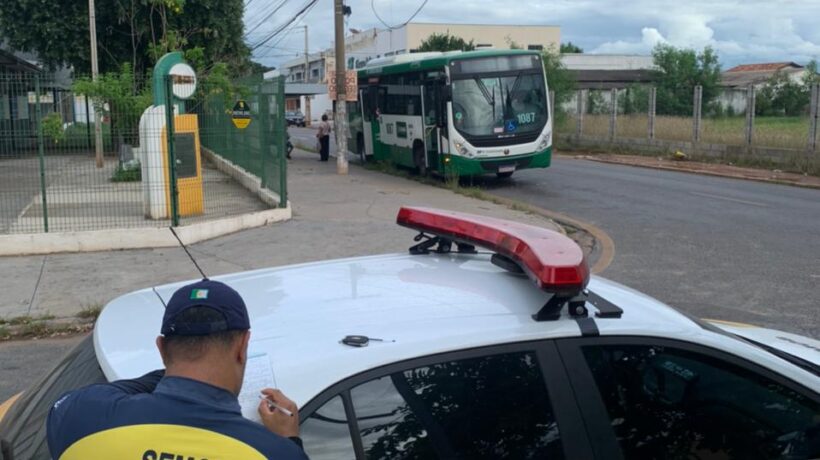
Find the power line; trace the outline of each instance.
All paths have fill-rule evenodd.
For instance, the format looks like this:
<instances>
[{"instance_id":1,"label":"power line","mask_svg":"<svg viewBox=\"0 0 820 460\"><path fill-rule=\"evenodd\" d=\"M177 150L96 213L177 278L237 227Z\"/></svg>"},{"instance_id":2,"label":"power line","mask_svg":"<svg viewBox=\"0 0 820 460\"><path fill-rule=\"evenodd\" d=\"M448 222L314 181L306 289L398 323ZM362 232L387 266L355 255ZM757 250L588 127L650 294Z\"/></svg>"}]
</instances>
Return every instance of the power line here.
<instances>
[{"instance_id":1,"label":"power line","mask_svg":"<svg viewBox=\"0 0 820 460\"><path fill-rule=\"evenodd\" d=\"M400 28L406 25L415 18L424 7L427 4L428 0L424 0L420 6L417 9L406 21L399 25L395 26L391 26L386 23L379 15L375 7L375 0L371 0L371 8L377 19L389 30Z\"/></svg>"},{"instance_id":2,"label":"power line","mask_svg":"<svg viewBox=\"0 0 820 460\"><path fill-rule=\"evenodd\" d=\"M280 43L286 38L298 27L299 27L302 21L301 20L292 24L289 29L282 32L280 37L273 43L269 45L263 45L258 48L263 48L269 50L268 53L278 49Z\"/></svg>"},{"instance_id":3,"label":"power line","mask_svg":"<svg viewBox=\"0 0 820 460\"><path fill-rule=\"evenodd\" d=\"M287 0L282 0L274 6L272 10L267 14L243 35L243 39L249 37L251 33L257 29L281 9L287 2Z\"/></svg>"},{"instance_id":4,"label":"power line","mask_svg":"<svg viewBox=\"0 0 820 460\"><path fill-rule=\"evenodd\" d=\"M301 18L299 21L291 24L289 30L282 32L278 40L272 44L268 45L261 46L258 48L264 48L269 50L268 54L277 49L279 49L278 45L287 37L298 27L300 27L303 21Z\"/></svg>"},{"instance_id":5,"label":"power line","mask_svg":"<svg viewBox=\"0 0 820 460\"><path fill-rule=\"evenodd\" d=\"M318 0L309 0L302 9L297 12L288 22L279 27L267 36L250 47L252 51L255 50L269 41L278 35L306 14L317 4Z\"/></svg>"}]
</instances>

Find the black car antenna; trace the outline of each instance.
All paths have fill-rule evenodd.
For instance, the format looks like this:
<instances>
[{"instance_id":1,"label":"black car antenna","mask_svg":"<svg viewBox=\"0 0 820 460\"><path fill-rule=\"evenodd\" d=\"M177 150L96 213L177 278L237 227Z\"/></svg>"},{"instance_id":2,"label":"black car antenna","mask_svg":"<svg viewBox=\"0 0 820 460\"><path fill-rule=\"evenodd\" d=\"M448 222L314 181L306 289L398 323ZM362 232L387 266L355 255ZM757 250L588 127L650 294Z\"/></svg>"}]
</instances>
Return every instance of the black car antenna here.
<instances>
[{"instance_id":1,"label":"black car antenna","mask_svg":"<svg viewBox=\"0 0 820 460\"><path fill-rule=\"evenodd\" d=\"M186 246L181 240L173 228L169 226L169 229L174 236L177 240L192 262L202 276L204 280L208 280L207 276L198 264ZM167 305L166 303L160 294L156 289L156 287L152 287L152 290L158 298L164 307L167 309Z\"/></svg>"},{"instance_id":2,"label":"black car antenna","mask_svg":"<svg viewBox=\"0 0 820 460\"><path fill-rule=\"evenodd\" d=\"M171 232L177 240L194 265L202 276L203 280L207 281L208 277L201 268L186 246L181 240L175 231L173 227L169 226Z\"/></svg>"}]
</instances>

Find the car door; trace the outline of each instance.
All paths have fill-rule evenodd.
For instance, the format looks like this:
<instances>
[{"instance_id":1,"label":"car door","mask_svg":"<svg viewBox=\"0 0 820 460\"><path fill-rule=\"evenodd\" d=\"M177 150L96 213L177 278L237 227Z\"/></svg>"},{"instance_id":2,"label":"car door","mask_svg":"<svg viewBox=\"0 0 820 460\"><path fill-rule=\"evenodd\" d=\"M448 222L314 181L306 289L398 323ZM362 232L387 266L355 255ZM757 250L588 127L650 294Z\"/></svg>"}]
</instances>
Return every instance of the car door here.
<instances>
[{"instance_id":1,"label":"car door","mask_svg":"<svg viewBox=\"0 0 820 460\"><path fill-rule=\"evenodd\" d=\"M312 460L335 459L529 459L578 459L591 458L589 443L553 341L502 345L441 354L398 363L369 371L334 385L305 406L302 411L301 433L306 451Z\"/></svg>"},{"instance_id":2,"label":"car door","mask_svg":"<svg viewBox=\"0 0 820 460\"><path fill-rule=\"evenodd\" d=\"M592 437L596 438L595 449L599 458L684 459L803 459L820 457L820 395L766 369L722 351L673 340L630 337L607 337L561 340L558 346L573 387L580 396L579 404Z\"/></svg>"}]
</instances>

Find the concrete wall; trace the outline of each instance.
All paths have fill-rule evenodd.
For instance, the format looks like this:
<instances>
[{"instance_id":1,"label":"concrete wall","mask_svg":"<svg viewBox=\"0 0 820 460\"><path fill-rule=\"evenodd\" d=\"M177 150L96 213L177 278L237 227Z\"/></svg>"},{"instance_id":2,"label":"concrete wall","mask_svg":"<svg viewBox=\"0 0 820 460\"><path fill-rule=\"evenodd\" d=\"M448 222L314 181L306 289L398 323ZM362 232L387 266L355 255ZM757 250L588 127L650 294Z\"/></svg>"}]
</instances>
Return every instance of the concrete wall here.
<instances>
[{"instance_id":1,"label":"concrete wall","mask_svg":"<svg viewBox=\"0 0 820 460\"><path fill-rule=\"evenodd\" d=\"M539 45L546 49L553 47L557 50L560 45L560 27L556 26L506 25L449 24L423 23L411 23L406 26L407 30L407 45L410 50L418 48L424 40L434 33L440 34L445 33L459 37L467 41L473 40L477 47L481 45L489 45L494 48L509 49L508 38L526 49L531 45Z\"/></svg>"},{"instance_id":2,"label":"concrete wall","mask_svg":"<svg viewBox=\"0 0 820 460\"><path fill-rule=\"evenodd\" d=\"M735 114L745 113L748 104L747 97L747 92L745 89L733 88L725 88L720 91L717 101L725 110L731 107Z\"/></svg>"},{"instance_id":3,"label":"concrete wall","mask_svg":"<svg viewBox=\"0 0 820 460\"><path fill-rule=\"evenodd\" d=\"M332 102L330 99L328 94L320 94L318 95L311 96L311 123L314 125L320 121L322 114L327 113L332 120ZM304 115L305 101L305 96L300 96L299 101L301 109Z\"/></svg>"},{"instance_id":4,"label":"concrete wall","mask_svg":"<svg viewBox=\"0 0 820 460\"><path fill-rule=\"evenodd\" d=\"M406 26L397 29L387 30L370 29L351 36L346 38L346 53L348 68L362 68L369 60L396 54L403 54L408 52L407 41Z\"/></svg>"},{"instance_id":5,"label":"concrete wall","mask_svg":"<svg viewBox=\"0 0 820 460\"><path fill-rule=\"evenodd\" d=\"M561 55L561 62L568 70L638 70L655 69L652 55L633 55L611 54L582 54L570 53Z\"/></svg>"}]
</instances>

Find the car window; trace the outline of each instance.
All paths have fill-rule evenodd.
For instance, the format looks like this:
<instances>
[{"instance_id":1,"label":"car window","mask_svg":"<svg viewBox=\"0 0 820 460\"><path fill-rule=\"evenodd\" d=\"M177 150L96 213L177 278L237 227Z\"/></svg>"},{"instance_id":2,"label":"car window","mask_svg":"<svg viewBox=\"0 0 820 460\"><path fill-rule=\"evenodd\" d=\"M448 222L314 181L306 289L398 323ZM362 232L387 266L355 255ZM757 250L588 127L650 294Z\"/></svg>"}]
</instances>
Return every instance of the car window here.
<instances>
[{"instance_id":1,"label":"car window","mask_svg":"<svg viewBox=\"0 0 820 460\"><path fill-rule=\"evenodd\" d=\"M337 396L326 403L301 424L300 433L303 440L305 450L311 460L341 460L354 459L355 457L347 419L341 397Z\"/></svg>"},{"instance_id":2,"label":"car window","mask_svg":"<svg viewBox=\"0 0 820 460\"><path fill-rule=\"evenodd\" d=\"M398 372L370 381L352 389L351 396L366 459L433 459L437 458L494 459L563 458L560 434L550 406L544 381L533 353L522 352L490 356L439 363Z\"/></svg>"},{"instance_id":3,"label":"car window","mask_svg":"<svg viewBox=\"0 0 820 460\"><path fill-rule=\"evenodd\" d=\"M709 355L664 346L642 345L604 345L581 347L607 410L613 430L625 458L711 458L728 459L815 458L820 456L820 403L755 372Z\"/></svg>"}]
</instances>

